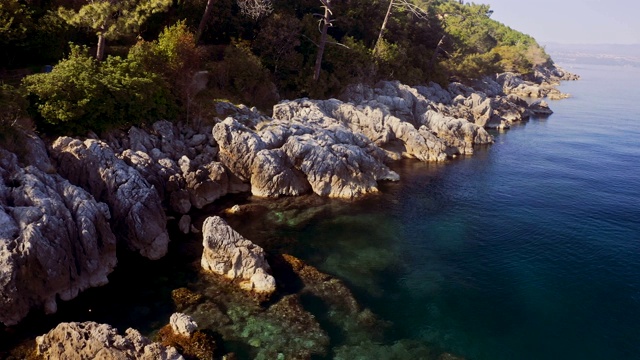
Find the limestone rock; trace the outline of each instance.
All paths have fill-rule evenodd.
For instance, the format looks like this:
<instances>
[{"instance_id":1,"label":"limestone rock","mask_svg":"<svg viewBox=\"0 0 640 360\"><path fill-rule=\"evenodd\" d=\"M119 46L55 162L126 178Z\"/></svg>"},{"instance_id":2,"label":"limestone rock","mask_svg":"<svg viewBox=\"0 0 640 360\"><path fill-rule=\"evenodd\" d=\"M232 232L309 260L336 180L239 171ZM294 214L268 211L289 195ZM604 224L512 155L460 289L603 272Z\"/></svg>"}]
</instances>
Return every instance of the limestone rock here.
<instances>
[{"instance_id":1,"label":"limestone rock","mask_svg":"<svg viewBox=\"0 0 640 360\"><path fill-rule=\"evenodd\" d=\"M127 134L115 133L108 136L108 143L113 147L118 157L134 168L150 183L155 187L164 203L172 210L179 214L186 214L194 207L200 209L228 193L235 190L225 168L220 163L215 161L218 151L213 141L212 126L205 125L195 126L183 123L174 124L167 121L158 121L149 129L145 130L132 127Z\"/></svg>"},{"instance_id":2,"label":"limestone rock","mask_svg":"<svg viewBox=\"0 0 640 360\"><path fill-rule=\"evenodd\" d=\"M553 114L553 112L549 107L548 103L542 100L538 100L530 104L528 108L534 115L543 116L545 116Z\"/></svg>"},{"instance_id":3,"label":"limestone rock","mask_svg":"<svg viewBox=\"0 0 640 360\"><path fill-rule=\"evenodd\" d=\"M473 154L473 144L484 144L493 142L493 138L481 127L468 121L445 116L439 113L430 110L425 113L422 118L423 123L430 129L440 138L446 141L448 146L452 149L453 153L466 154Z\"/></svg>"},{"instance_id":4,"label":"limestone rock","mask_svg":"<svg viewBox=\"0 0 640 360\"><path fill-rule=\"evenodd\" d=\"M185 336L189 336L195 332L198 326L196 322L189 316L185 314L181 313L173 313L170 318L170 325L174 333Z\"/></svg>"},{"instance_id":5,"label":"limestone rock","mask_svg":"<svg viewBox=\"0 0 640 360\"><path fill-rule=\"evenodd\" d=\"M59 172L73 183L89 191L95 198L108 204L113 218L113 228L118 236L125 241L131 249L150 259L158 259L165 255L168 248L169 238L166 228L166 219L159 195L153 186L148 183L137 171L115 156L114 152L106 143L91 139L82 141L68 137L60 137L52 144L52 156L57 160Z\"/></svg>"},{"instance_id":6,"label":"limestone rock","mask_svg":"<svg viewBox=\"0 0 640 360\"><path fill-rule=\"evenodd\" d=\"M334 119L308 116L294 119L276 119L270 122L264 122L254 131L229 118L214 127L214 137L220 146L220 159L238 178L251 183L252 193L259 196L298 195L305 193L311 188L317 195L349 198L377 191L377 180L397 179L397 175L382 163L383 154L362 135L353 133Z\"/></svg>"},{"instance_id":7,"label":"limestone rock","mask_svg":"<svg viewBox=\"0 0 640 360\"><path fill-rule=\"evenodd\" d=\"M485 101L487 96L483 93L476 92L470 87L457 83L450 84L448 88L448 97L442 94L445 90L435 84L431 84L428 88L422 87L412 88L397 82L381 82L373 92L375 96L371 100L361 103L359 107L370 106L391 114L402 122L402 134L406 134L406 138L391 135L390 140L398 139L402 144L404 150L413 149L414 154L407 152L402 154L426 161L440 161L457 154L472 154L474 145L490 143L494 140L482 127L473 123L474 119L472 108L478 107ZM429 120L434 118L426 114L439 113L443 116L434 121ZM491 113L487 107L482 115L489 119ZM408 125L411 125L419 131L413 131ZM462 111L458 108L462 106L468 109ZM427 97L434 97L437 101L432 101ZM390 121L398 126L398 121ZM401 108L399 104L404 104L405 108ZM420 140L418 133L424 138ZM478 108L476 112L482 110Z\"/></svg>"},{"instance_id":8,"label":"limestone rock","mask_svg":"<svg viewBox=\"0 0 640 360\"><path fill-rule=\"evenodd\" d=\"M109 325L92 322L81 323L73 322L71 323L62 323L46 334L36 338L37 354L45 359L100 359L104 360L113 359L165 360L184 360L174 347L165 347L158 343L154 343L143 336L135 329L127 329L124 336L118 334L117 330Z\"/></svg>"},{"instance_id":9,"label":"limestone rock","mask_svg":"<svg viewBox=\"0 0 640 360\"><path fill-rule=\"evenodd\" d=\"M56 174L47 174L35 166L19 167L16 156L0 148L0 321L7 325L17 324L32 308L44 308L45 312L52 313L57 310L57 299L70 300L87 288L104 285L108 282L107 276L116 266L116 242L108 221L110 215L107 205L96 201L90 194Z\"/></svg>"},{"instance_id":10,"label":"limestone rock","mask_svg":"<svg viewBox=\"0 0 640 360\"><path fill-rule=\"evenodd\" d=\"M275 291L275 281L272 276L267 274L270 268L265 258L264 250L243 237L235 231L220 217L216 216L205 219L202 229L204 250L201 261L202 268L233 280L238 280L242 288L259 293L270 294Z\"/></svg>"}]
</instances>

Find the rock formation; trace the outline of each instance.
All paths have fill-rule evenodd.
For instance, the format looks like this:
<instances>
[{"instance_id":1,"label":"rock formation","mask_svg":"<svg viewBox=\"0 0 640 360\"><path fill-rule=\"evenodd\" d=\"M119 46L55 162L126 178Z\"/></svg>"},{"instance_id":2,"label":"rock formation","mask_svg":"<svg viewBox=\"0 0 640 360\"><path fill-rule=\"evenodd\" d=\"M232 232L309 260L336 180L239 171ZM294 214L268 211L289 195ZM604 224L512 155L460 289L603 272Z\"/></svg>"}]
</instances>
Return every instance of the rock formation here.
<instances>
[{"instance_id":1,"label":"rock formation","mask_svg":"<svg viewBox=\"0 0 640 360\"><path fill-rule=\"evenodd\" d=\"M57 160L59 173L73 183L89 191L95 198L108 204L112 214L112 227L117 235L133 250L150 259L159 259L167 253L169 239L166 227L166 218L157 191L137 171L115 156L114 152L106 143L91 139L82 141L68 137L60 137L52 145L52 156Z\"/></svg>"},{"instance_id":2,"label":"rock formation","mask_svg":"<svg viewBox=\"0 0 640 360\"><path fill-rule=\"evenodd\" d=\"M107 276L116 266L116 241L108 222L110 215L108 207L103 203L97 202L90 194L56 174L45 173L39 167L48 169L50 165L43 159L35 166L20 167L15 155L0 148L0 321L7 325L17 324L32 308L44 308L45 312L52 313L57 310L56 299L69 300L77 296L80 291L107 283ZM46 149L38 150L46 154Z\"/></svg>"},{"instance_id":3,"label":"rock formation","mask_svg":"<svg viewBox=\"0 0 640 360\"><path fill-rule=\"evenodd\" d=\"M189 316L185 314L181 313L173 313L170 318L170 325L174 333L184 336L189 336L195 332L197 328L197 323Z\"/></svg>"},{"instance_id":4,"label":"rock formation","mask_svg":"<svg viewBox=\"0 0 640 360\"><path fill-rule=\"evenodd\" d=\"M269 295L275 291L276 285L275 279L269 274L270 268L265 258L264 250L243 237L235 231L220 217L215 216L206 218L202 227L204 249L201 261L202 268L220 275L232 280L238 280L241 287L259 294Z\"/></svg>"},{"instance_id":5,"label":"rock formation","mask_svg":"<svg viewBox=\"0 0 640 360\"><path fill-rule=\"evenodd\" d=\"M260 196L299 195L311 189L315 193L322 196L350 198L377 191L377 180L397 180L399 176L383 163L384 153L361 134L354 133L334 120L326 118L313 119L297 118L293 120L275 119L269 122L262 122L254 132L230 117L215 126L213 130L214 137L220 147L220 160L236 176L243 181L250 181L252 194Z\"/></svg>"},{"instance_id":6,"label":"rock formation","mask_svg":"<svg viewBox=\"0 0 640 360\"><path fill-rule=\"evenodd\" d=\"M116 155L138 171L148 182L152 184L170 209L180 214L186 214L194 207L199 209L211 203L229 192L245 191L249 188L234 185L229 178L226 169L216 160L218 151L214 144L210 125L192 126L182 123L173 124L167 121L158 121L149 129L145 130L135 127L130 128L127 133L121 132L114 132L108 135L106 140L114 150Z\"/></svg>"},{"instance_id":7,"label":"rock formation","mask_svg":"<svg viewBox=\"0 0 640 360\"><path fill-rule=\"evenodd\" d=\"M151 360L184 360L183 356L179 354L174 347L166 347L158 343L154 343L140 334L136 329L127 329L124 336L118 334L116 329L106 324L100 324L93 322L80 323L74 322L72 323L62 323L45 335L37 337L36 341L37 347L37 355L45 359L128 359Z\"/></svg>"}]
</instances>

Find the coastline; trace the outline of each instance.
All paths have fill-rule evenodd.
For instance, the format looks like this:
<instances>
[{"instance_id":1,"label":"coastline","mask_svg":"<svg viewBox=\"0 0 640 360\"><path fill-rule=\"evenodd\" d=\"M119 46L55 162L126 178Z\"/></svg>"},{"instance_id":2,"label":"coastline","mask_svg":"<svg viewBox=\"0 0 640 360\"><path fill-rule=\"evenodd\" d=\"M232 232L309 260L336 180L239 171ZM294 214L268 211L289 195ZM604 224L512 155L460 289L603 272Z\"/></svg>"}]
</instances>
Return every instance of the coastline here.
<instances>
[{"instance_id":1,"label":"coastline","mask_svg":"<svg viewBox=\"0 0 640 360\"><path fill-rule=\"evenodd\" d=\"M318 195L350 199L377 191L377 181L398 179L385 163L402 157L415 158L425 161L441 161L461 155L472 155L474 145L490 143L490 138L483 134L484 127L507 129L512 122L524 120L525 111L548 115L548 108L540 103L526 106L512 96L497 105L487 93L501 91L492 83L485 87L485 97L462 85L450 86L447 91L452 107L439 106L422 93L447 102L445 91L434 86L422 89L410 88L397 83L386 83L376 88L363 88L345 97L353 103L336 100L316 101L304 99L279 104L268 126L257 126L265 118L251 109L227 106L226 111L235 111L231 119L194 129L162 122L147 131L139 129L105 139L114 155L95 152L95 163L121 162L141 175L149 187L158 191L158 199L152 202L168 208L168 216L180 221L180 231L198 236L199 228L193 225L190 216L194 210L209 206L226 194L251 191L256 195L265 197L298 195L312 191ZM157 258L167 251L169 235L159 234L134 236L140 241L125 245L149 258ZM88 139L72 149L63 141L52 147L58 171L64 174L64 153L76 154L75 158L88 158L82 153L96 148L98 140ZM65 176L108 205L113 213L117 198L101 197L104 188L89 180L84 181L69 173ZM531 84L506 76L505 81L515 94L544 95L545 91L531 90ZM337 174L320 164L343 164L345 171ZM354 169L365 169L370 178L352 177ZM416 110L434 111L431 115L417 120ZM187 139L195 146L181 149L179 143ZM371 121L376 115L386 127ZM168 221L154 216L150 219L159 223ZM320 151L328 149L343 148L342 152ZM189 157L189 149L202 148ZM251 154L250 158L239 158L238 154ZM320 346L313 351L320 351L325 340L319 340ZM244 208L228 210L242 214ZM217 157L220 165L209 165ZM297 129L287 135L287 127ZM372 94L377 97L363 96L359 99L360 94ZM353 136L356 131L363 136ZM312 161L305 168L305 161ZM241 136L237 142L233 136Z\"/></svg>"}]
</instances>

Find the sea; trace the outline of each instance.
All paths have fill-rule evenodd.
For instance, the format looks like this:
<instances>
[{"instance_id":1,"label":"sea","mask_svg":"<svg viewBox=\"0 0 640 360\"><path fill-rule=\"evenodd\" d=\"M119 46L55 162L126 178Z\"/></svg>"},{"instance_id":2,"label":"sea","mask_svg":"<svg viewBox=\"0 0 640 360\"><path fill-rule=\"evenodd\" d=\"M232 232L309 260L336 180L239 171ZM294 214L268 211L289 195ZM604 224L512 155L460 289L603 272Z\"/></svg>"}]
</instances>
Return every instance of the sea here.
<instances>
[{"instance_id":1,"label":"sea","mask_svg":"<svg viewBox=\"0 0 640 360\"><path fill-rule=\"evenodd\" d=\"M548 101L555 114L518 123L506 131L494 131L495 144L478 148L474 154L434 165L406 159L391 166L402 176L399 182L381 183L380 192L356 201L317 199L292 205L290 198L255 216L227 219L236 230L272 253L288 253L344 282L359 303L385 323L384 338L376 356L363 351L358 359L416 359L410 351L392 353L393 345L407 340L436 349L432 358L477 360L606 359L640 359L640 97L640 68L573 64L564 68L582 76L580 81L564 82L559 89L572 95L568 100ZM71 302L61 304L59 313L53 316L31 315L20 327L2 330L5 343L14 346L22 339L47 331L58 322L91 320L111 323L121 330L133 325L149 336L167 321L172 311L170 289L197 283L197 273L183 269L193 265L199 242L175 235L172 246L188 248L161 262L122 261L106 287L87 291ZM333 358L343 336L328 328L332 348L325 358ZM251 198L225 200L242 204L265 203Z\"/></svg>"},{"instance_id":2,"label":"sea","mask_svg":"<svg viewBox=\"0 0 640 360\"><path fill-rule=\"evenodd\" d=\"M555 114L545 118L533 118L504 132L494 132L495 144L476 150L475 155L441 164L427 164L407 160L396 165L401 181L383 185L381 194L349 205L332 215L324 213L297 230L280 230L282 235L296 239L295 245L287 245L288 251L346 282L364 305L393 324L389 341L411 338L469 360L616 359L640 359L640 97L640 68L573 64L565 68L582 76L581 80L561 83L560 90L573 95L568 100L548 101ZM264 234L274 227L272 223L252 220ZM246 231L257 237L260 232Z\"/></svg>"}]
</instances>

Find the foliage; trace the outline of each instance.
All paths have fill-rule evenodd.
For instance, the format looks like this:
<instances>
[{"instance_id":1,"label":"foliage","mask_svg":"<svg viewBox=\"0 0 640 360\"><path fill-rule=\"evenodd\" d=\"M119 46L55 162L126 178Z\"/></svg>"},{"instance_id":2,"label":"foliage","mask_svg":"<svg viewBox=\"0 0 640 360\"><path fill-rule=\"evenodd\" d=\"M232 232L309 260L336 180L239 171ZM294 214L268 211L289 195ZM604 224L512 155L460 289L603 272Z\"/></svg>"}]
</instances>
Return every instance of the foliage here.
<instances>
[{"instance_id":1,"label":"foliage","mask_svg":"<svg viewBox=\"0 0 640 360\"><path fill-rule=\"evenodd\" d=\"M89 56L87 47L72 46L71 54L55 66L50 73L30 75L22 81L28 92L32 110L35 111L37 124L42 128L49 131L81 133L89 130L100 131L114 126L136 124L149 120L155 120L169 115L174 106L172 96L168 93L166 85L159 76L145 70L141 63L130 58L110 57L102 64Z\"/></svg>"},{"instance_id":2,"label":"foliage","mask_svg":"<svg viewBox=\"0 0 640 360\"><path fill-rule=\"evenodd\" d=\"M0 3L0 43L5 44L12 42L23 40L26 38L29 28L33 26L32 21L32 12L26 5L22 4L17 0L6 0Z\"/></svg>"},{"instance_id":3,"label":"foliage","mask_svg":"<svg viewBox=\"0 0 640 360\"><path fill-rule=\"evenodd\" d=\"M57 0L39 1L5 0L0 3L0 45L10 55L0 59L0 67L25 62L25 58L39 65L62 58L69 38L86 45L94 45L98 35L98 48L104 50L103 40L118 41L120 57L113 57L100 64L80 54L77 49L57 66L51 75L38 75L28 79L30 98L41 124L87 128L103 125L109 116L114 123L142 121L145 116L167 116L177 105L188 118L197 103L192 86L193 75L204 68L210 71L210 88L207 96L223 97L267 109L282 96L290 98L303 96L324 97L339 95L346 86L354 82L375 82L381 79L393 79L409 84L423 84L433 80L444 84L451 79L466 80L505 71L528 73L536 66L550 64L550 58L534 39L491 19L492 11L488 5L446 0L350 0L331 2L332 14L317 82L313 80L319 47L318 21L324 10L320 0ZM196 46L193 31L199 27L203 12L208 4L211 8L200 38L200 47ZM92 38L83 38L77 28L71 28L69 24L91 30ZM242 15L251 7L260 10L260 16L249 17ZM57 94L59 88L69 88L68 94ZM133 35L150 40L135 42ZM390 4L396 4L386 18ZM131 99L147 103L134 105ZM177 24L160 31L166 24Z\"/></svg>"},{"instance_id":4,"label":"foliage","mask_svg":"<svg viewBox=\"0 0 640 360\"><path fill-rule=\"evenodd\" d=\"M17 0L5 0L0 3L0 46L3 54L0 58L0 66L13 66L23 63L32 64L34 59L38 59L40 63L44 62L55 61L61 58L64 50L71 35L63 23L57 16L44 7L40 8L27 5Z\"/></svg>"},{"instance_id":5,"label":"foliage","mask_svg":"<svg viewBox=\"0 0 640 360\"><path fill-rule=\"evenodd\" d=\"M545 64L549 62L549 57L533 38L490 19L492 12L488 5L471 3L461 4L455 1L443 1L437 8L440 16L443 20L444 28L449 39L449 49L452 54L445 62L446 66L452 74L465 78L475 78L502 71L514 71L522 73L529 73L536 66Z\"/></svg>"},{"instance_id":6,"label":"foliage","mask_svg":"<svg viewBox=\"0 0 640 360\"><path fill-rule=\"evenodd\" d=\"M16 127L21 119L26 116L26 111L27 103L24 95L22 89L6 84L0 84L0 132L4 131L8 128Z\"/></svg>"},{"instance_id":7,"label":"foliage","mask_svg":"<svg viewBox=\"0 0 640 360\"><path fill-rule=\"evenodd\" d=\"M192 80L196 72L202 68L203 50L196 47L194 34L187 29L185 22L181 21L174 25L164 29L157 41L149 42L139 41L131 50L129 56L131 61L142 64L147 71L161 77L179 104L187 110L188 119L190 107L195 94L192 85Z\"/></svg>"},{"instance_id":8,"label":"foliage","mask_svg":"<svg viewBox=\"0 0 640 360\"><path fill-rule=\"evenodd\" d=\"M94 32L99 38L97 58L102 61L103 54L103 50L101 42L104 39L112 40L127 34L136 32L149 16L157 12L165 11L171 4L173 0L146 0L142 1L134 0L88 0L88 2L77 11L72 9L61 7L58 10L58 15L71 25L88 28Z\"/></svg>"},{"instance_id":9,"label":"foliage","mask_svg":"<svg viewBox=\"0 0 640 360\"><path fill-rule=\"evenodd\" d=\"M216 64L213 70L213 78L212 85L218 89L225 90L227 96L236 99L242 102L249 103L263 109L273 105L278 100L278 96L275 86L271 80L270 72L266 69L260 60L260 58L253 54L247 44L242 42L236 42L225 49L223 62Z\"/></svg>"}]
</instances>

